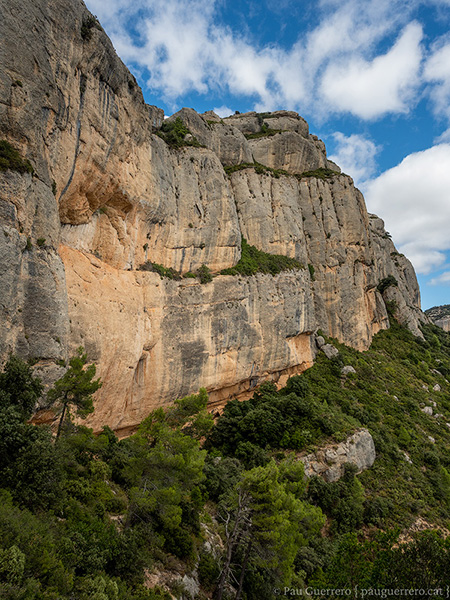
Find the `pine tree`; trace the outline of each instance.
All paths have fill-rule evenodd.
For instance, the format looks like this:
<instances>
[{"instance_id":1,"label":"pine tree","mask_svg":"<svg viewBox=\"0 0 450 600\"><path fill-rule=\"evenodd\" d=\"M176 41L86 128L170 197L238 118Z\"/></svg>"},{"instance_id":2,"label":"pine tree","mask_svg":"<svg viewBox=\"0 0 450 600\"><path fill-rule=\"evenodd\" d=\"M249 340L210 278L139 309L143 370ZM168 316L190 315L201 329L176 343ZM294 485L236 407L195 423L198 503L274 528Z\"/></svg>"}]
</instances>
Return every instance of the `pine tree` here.
<instances>
[{"instance_id":1,"label":"pine tree","mask_svg":"<svg viewBox=\"0 0 450 600\"><path fill-rule=\"evenodd\" d=\"M79 347L75 356L70 359L68 369L61 379L55 382L54 387L48 392L47 397L51 404L60 403L61 414L57 434L57 439L59 438L64 421L67 415L69 415L72 407L76 409L77 416L84 418L94 410L92 395L102 386L100 379L94 380L96 369L94 363L85 368L87 361L87 356L82 347Z\"/></svg>"}]
</instances>

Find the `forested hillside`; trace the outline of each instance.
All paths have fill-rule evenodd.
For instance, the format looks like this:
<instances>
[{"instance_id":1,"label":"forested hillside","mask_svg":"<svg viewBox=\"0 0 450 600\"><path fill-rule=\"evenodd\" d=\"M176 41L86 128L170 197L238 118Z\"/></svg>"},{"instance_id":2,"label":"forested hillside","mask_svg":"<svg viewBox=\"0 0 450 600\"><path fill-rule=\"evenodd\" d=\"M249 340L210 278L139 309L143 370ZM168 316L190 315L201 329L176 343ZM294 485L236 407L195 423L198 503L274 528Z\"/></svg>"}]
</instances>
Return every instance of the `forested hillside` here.
<instances>
[{"instance_id":1,"label":"forested hillside","mask_svg":"<svg viewBox=\"0 0 450 600\"><path fill-rule=\"evenodd\" d=\"M438 587L449 583L450 563L449 513L450 505L450 383L450 336L435 326L425 326L423 341L393 321L391 329L376 334L371 349L361 353L332 341L340 353L330 360L321 352L315 365L302 375L291 378L284 390L265 383L248 402L230 401L215 422L206 409L206 391L178 400L170 410L156 409L141 424L137 433L121 441L107 426L99 435L74 421L71 411L89 411L87 404L68 403L58 439L48 426L34 425L27 421L42 389L28 365L13 357L5 364L0 380L1 417L0 422L0 597L11 599L86 599L222 598L273 599L273 589L314 587L331 589L359 587L385 588ZM339 481L327 482L318 476L306 479L300 457L323 445L341 441L360 428L367 428L373 436L377 455L374 465L360 474L350 463ZM71 362L72 383L86 401L95 382L93 370L79 383L87 369L75 370L76 362ZM55 408L63 408L64 395L50 392Z\"/></svg>"}]
</instances>

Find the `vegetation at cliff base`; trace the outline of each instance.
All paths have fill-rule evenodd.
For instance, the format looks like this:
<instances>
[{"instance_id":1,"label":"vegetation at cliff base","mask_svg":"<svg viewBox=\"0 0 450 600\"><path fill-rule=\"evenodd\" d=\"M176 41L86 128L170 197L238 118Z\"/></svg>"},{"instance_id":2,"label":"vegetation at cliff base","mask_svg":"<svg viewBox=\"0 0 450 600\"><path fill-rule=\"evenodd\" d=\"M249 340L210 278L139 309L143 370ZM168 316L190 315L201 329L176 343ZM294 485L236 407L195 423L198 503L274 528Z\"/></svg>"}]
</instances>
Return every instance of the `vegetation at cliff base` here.
<instances>
[{"instance_id":1,"label":"vegetation at cliff base","mask_svg":"<svg viewBox=\"0 0 450 600\"><path fill-rule=\"evenodd\" d=\"M225 269L221 271L221 275L242 275L249 276L258 273L266 273L274 275L287 270L293 270L302 269L303 267L296 259L281 255L270 254L257 249L256 247L248 244L244 237L242 238L241 247L241 256L239 262L233 267Z\"/></svg>"},{"instance_id":2,"label":"vegetation at cliff base","mask_svg":"<svg viewBox=\"0 0 450 600\"><path fill-rule=\"evenodd\" d=\"M450 457L448 451L450 436L450 335L432 325L424 326L421 340L391 319L391 328L376 335L370 349L362 353L328 339L340 352L330 360L320 351L313 367L293 377L279 390L271 383L263 383L248 401L231 400L214 420L207 408L208 396L205 389L176 401L167 410L155 409L130 437L121 440L106 426L95 436L90 428L74 423L68 411L58 440L48 425L32 425L28 420L37 402L44 403L43 386L26 363L12 356L0 372L0 597L10 600L150 600L175 598L191 599L181 581L184 575L199 578L198 600L272 600L274 588L351 589L356 585L377 590L447 585L450 568ZM328 444L336 445L364 426L373 436L377 455L374 466L359 474L354 464L345 465L341 479L329 482L317 476L306 479L300 457ZM87 403L97 382L82 350L69 363L67 371L46 398L61 405L67 389L80 389ZM162 574L167 588L146 587L151 575ZM407 532L419 517L429 531ZM342 367L351 365L356 373L343 374Z\"/></svg>"},{"instance_id":3,"label":"vegetation at cliff base","mask_svg":"<svg viewBox=\"0 0 450 600\"><path fill-rule=\"evenodd\" d=\"M21 173L27 173L34 174L34 169L30 162L22 157L18 151L6 140L0 140L0 171L12 170Z\"/></svg>"}]
</instances>

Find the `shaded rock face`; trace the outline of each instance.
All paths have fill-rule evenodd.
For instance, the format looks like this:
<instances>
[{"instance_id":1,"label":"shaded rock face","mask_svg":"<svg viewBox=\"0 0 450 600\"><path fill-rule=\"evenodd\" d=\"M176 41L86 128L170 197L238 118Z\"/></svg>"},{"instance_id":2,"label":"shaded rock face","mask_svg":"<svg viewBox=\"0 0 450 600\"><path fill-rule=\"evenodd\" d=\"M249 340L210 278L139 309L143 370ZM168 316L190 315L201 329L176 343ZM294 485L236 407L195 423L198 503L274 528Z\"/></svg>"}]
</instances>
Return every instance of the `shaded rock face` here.
<instances>
[{"instance_id":1,"label":"shaded rock face","mask_svg":"<svg viewBox=\"0 0 450 600\"><path fill-rule=\"evenodd\" d=\"M171 148L156 134L165 116L159 108L146 105L136 81L117 56L105 33L80 0L37 0L32 3L0 0L2 5L0 68L0 138L9 140L34 166L34 175L0 171L0 359L12 352L37 358L42 371L72 354L77 346L84 345L104 381L91 424L127 429L141 420L153 408L205 385L214 403L248 392L265 378L281 382L313 363L316 348L312 335L317 328L359 349L367 348L375 332L390 326L384 300L395 300L398 317L417 333L422 314L416 277L410 263L396 252L380 219L367 214L363 198L348 176L327 159L324 143L310 133L306 122L294 112L283 111L262 115L251 113L221 119L211 111L202 115L185 108L168 120L181 119L202 146ZM221 269L235 265L241 256L241 236L261 250L297 258L305 268L276 275L245 278L217 275ZM217 277L204 286L197 280L168 281L138 269L149 260L185 273L206 264ZM300 174L320 168L333 169L336 175L323 179ZM376 285L390 274L399 282L380 295ZM246 168L227 174L223 168L257 162L268 168ZM269 130L271 135L251 136ZM283 169L282 176L269 169Z\"/></svg>"},{"instance_id":2,"label":"shaded rock face","mask_svg":"<svg viewBox=\"0 0 450 600\"><path fill-rule=\"evenodd\" d=\"M360 472L372 466L376 458L376 452L373 438L368 430L363 429L356 432L344 442L331 446L320 448L314 453L301 458L305 468L305 476L310 477L317 475L322 477L328 482L338 481L344 473L344 465L350 463L355 464Z\"/></svg>"}]
</instances>

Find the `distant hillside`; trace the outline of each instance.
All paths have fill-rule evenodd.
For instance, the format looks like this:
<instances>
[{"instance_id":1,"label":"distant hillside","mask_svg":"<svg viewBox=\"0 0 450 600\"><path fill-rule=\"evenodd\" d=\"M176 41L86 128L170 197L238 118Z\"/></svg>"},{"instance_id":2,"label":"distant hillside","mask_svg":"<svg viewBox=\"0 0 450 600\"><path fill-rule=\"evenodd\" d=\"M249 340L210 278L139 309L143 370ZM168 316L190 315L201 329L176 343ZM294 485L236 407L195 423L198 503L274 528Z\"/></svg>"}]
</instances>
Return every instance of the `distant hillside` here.
<instances>
[{"instance_id":1,"label":"distant hillside","mask_svg":"<svg viewBox=\"0 0 450 600\"><path fill-rule=\"evenodd\" d=\"M434 324L442 328L444 331L449 332L450 330L450 305L444 305L440 306L432 307L424 312L430 317Z\"/></svg>"},{"instance_id":2,"label":"distant hillside","mask_svg":"<svg viewBox=\"0 0 450 600\"><path fill-rule=\"evenodd\" d=\"M450 306L448 303L447 305L437 306L431 308L426 310L425 313L434 321L447 317L450 317Z\"/></svg>"}]
</instances>

